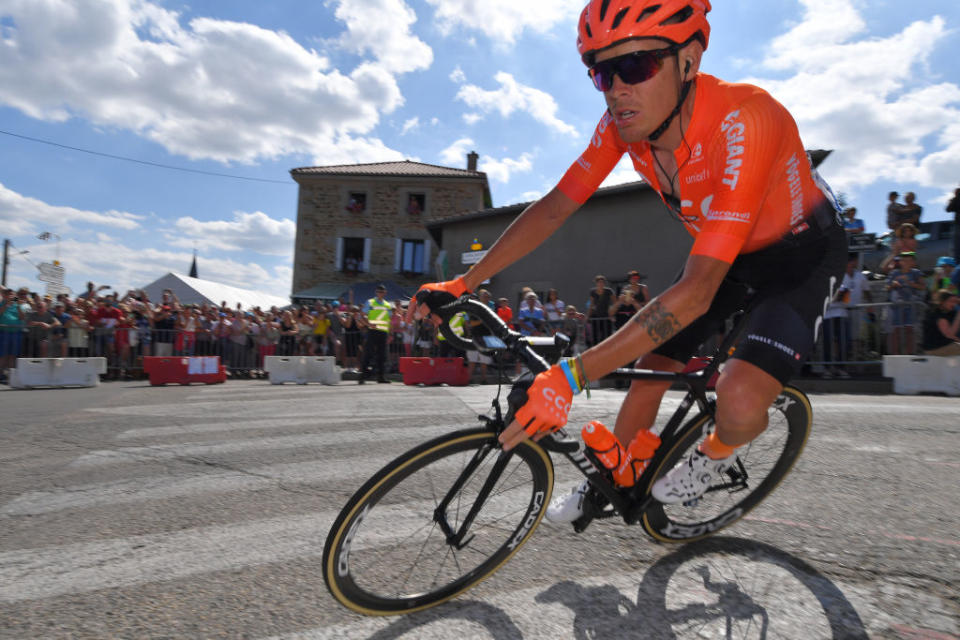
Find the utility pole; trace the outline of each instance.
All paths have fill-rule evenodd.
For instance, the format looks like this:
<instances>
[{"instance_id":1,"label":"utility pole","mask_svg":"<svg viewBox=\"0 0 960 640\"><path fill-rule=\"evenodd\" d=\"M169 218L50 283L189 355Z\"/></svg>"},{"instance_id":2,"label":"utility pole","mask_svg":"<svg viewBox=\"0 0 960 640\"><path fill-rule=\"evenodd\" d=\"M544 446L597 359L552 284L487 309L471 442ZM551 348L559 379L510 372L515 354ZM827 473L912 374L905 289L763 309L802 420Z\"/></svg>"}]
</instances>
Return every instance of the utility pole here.
<instances>
[{"instance_id":1,"label":"utility pole","mask_svg":"<svg viewBox=\"0 0 960 640\"><path fill-rule=\"evenodd\" d=\"M4 239L3 251L2 274L2 280L0 280L0 285L6 288L7 278L7 271L9 260L9 255L10 239Z\"/></svg>"}]
</instances>

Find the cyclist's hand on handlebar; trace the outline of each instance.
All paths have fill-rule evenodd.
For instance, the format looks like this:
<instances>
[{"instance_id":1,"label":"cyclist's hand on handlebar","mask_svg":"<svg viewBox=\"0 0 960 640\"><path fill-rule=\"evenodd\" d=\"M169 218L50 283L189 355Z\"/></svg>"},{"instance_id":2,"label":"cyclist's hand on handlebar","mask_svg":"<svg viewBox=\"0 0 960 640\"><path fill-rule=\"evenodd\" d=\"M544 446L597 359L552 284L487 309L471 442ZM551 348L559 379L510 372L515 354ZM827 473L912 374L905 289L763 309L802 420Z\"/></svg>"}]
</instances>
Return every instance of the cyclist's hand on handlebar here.
<instances>
[{"instance_id":1,"label":"cyclist's hand on handlebar","mask_svg":"<svg viewBox=\"0 0 960 640\"><path fill-rule=\"evenodd\" d=\"M406 321L410 322L415 318L429 317L432 310L451 302L468 292L463 276L453 280L436 283L429 283L420 287L415 296L414 302L408 306ZM435 319L435 323L439 323L439 319Z\"/></svg>"},{"instance_id":2,"label":"cyclist's hand on handlebar","mask_svg":"<svg viewBox=\"0 0 960 640\"><path fill-rule=\"evenodd\" d=\"M521 383L515 386L510 395L509 401L512 407L520 406L514 410L514 420L498 438L504 450L509 450L527 438L533 437L535 441L563 427L566 423L574 391L569 382L567 376L559 365L554 365L547 371L539 374L530 382Z\"/></svg>"}]
</instances>

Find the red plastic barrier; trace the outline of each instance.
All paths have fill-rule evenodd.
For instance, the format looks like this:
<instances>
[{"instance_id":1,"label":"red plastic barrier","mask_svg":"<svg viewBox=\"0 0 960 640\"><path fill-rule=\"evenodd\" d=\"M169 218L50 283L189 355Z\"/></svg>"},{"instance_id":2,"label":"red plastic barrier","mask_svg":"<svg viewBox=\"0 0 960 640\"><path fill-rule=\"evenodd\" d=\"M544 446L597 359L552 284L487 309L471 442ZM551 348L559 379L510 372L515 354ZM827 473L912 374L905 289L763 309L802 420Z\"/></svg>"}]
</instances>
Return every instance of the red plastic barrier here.
<instances>
[{"instance_id":1,"label":"red plastic barrier","mask_svg":"<svg viewBox=\"0 0 960 640\"><path fill-rule=\"evenodd\" d=\"M187 385L193 383L213 384L226 382L226 368L221 365L219 356L207 356L203 358L214 358L216 362L216 372L202 371L201 357L171 357L149 356L143 358L144 371L148 374L151 385L157 386L170 383L175 384Z\"/></svg>"},{"instance_id":2,"label":"red plastic barrier","mask_svg":"<svg viewBox=\"0 0 960 640\"><path fill-rule=\"evenodd\" d=\"M688 362L684 369L681 371L684 373L690 373L702 370L709 365L712 360L710 357L693 357ZM711 390L715 389L718 377L719 377L719 372L715 372L709 381L708 380L707 388Z\"/></svg>"},{"instance_id":3,"label":"red plastic barrier","mask_svg":"<svg viewBox=\"0 0 960 640\"><path fill-rule=\"evenodd\" d=\"M444 358L412 357L400 357L399 366L405 384L409 385L426 384L424 385L445 384L453 386L465 386L469 384L469 376L468 369L464 365L464 361L462 357Z\"/></svg>"}]
</instances>

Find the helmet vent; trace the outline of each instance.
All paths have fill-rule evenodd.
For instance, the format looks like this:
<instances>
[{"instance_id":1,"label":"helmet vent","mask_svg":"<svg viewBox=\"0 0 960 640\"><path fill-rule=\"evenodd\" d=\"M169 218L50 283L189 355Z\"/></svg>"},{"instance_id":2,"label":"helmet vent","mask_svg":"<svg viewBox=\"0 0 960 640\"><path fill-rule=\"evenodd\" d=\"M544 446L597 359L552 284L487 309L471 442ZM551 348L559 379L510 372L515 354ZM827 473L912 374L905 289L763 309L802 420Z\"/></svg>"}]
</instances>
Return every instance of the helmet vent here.
<instances>
[{"instance_id":1,"label":"helmet vent","mask_svg":"<svg viewBox=\"0 0 960 640\"><path fill-rule=\"evenodd\" d=\"M593 36L592 31L589 25L589 23L585 23L584 26L588 37L592 38Z\"/></svg>"},{"instance_id":2,"label":"helmet vent","mask_svg":"<svg viewBox=\"0 0 960 640\"><path fill-rule=\"evenodd\" d=\"M654 5L646 8L641 12L636 20L637 23L639 23L646 19L648 16L660 10L661 5Z\"/></svg>"},{"instance_id":3,"label":"helmet vent","mask_svg":"<svg viewBox=\"0 0 960 640\"><path fill-rule=\"evenodd\" d=\"M609 7L610 0L604 0L601 4L599 16L599 20L602 22L605 18L605 16Z\"/></svg>"},{"instance_id":4,"label":"helmet vent","mask_svg":"<svg viewBox=\"0 0 960 640\"><path fill-rule=\"evenodd\" d=\"M623 9L616 15L610 28L612 30L616 30L619 26L621 22L628 12L630 8Z\"/></svg>"},{"instance_id":5,"label":"helmet vent","mask_svg":"<svg viewBox=\"0 0 960 640\"><path fill-rule=\"evenodd\" d=\"M689 5L675 13L660 23L660 26L683 23L693 14L693 10Z\"/></svg>"}]
</instances>

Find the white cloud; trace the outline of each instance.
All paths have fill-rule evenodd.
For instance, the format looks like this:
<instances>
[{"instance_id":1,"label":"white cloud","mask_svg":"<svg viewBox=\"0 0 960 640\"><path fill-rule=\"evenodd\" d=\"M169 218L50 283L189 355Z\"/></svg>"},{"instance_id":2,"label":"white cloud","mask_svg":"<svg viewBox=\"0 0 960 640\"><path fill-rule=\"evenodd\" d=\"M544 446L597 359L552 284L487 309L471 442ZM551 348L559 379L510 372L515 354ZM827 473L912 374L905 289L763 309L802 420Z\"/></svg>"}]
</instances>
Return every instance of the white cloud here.
<instances>
[{"instance_id":1,"label":"white cloud","mask_svg":"<svg viewBox=\"0 0 960 640\"><path fill-rule=\"evenodd\" d=\"M525 173L532 170L532 155L529 153L524 153L517 159L506 158L499 160L495 158L485 158L480 161L479 166L479 170L485 172L490 179L503 183L507 183L510 181L512 174L518 172Z\"/></svg>"},{"instance_id":2,"label":"white cloud","mask_svg":"<svg viewBox=\"0 0 960 640\"><path fill-rule=\"evenodd\" d=\"M403 103L395 74L429 67L433 51L408 31L415 17L401 0L377 0L380 12L371 12L365 21L356 19L360 5L356 0L340 0L336 13L346 22L346 33L339 43L357 53L374 55L347 74L331 67L329 60L314 50L306 48L285 33L243 23L199 17L181 25L180 15L148 0L6 0L0 12L6 22L0 54L0 102L35 118L55 122L81 117L98 126L131 130L186 158L251 163L259 159L326 149L331 156L348 149L351 162L381 160L403 155L386 148L380 140L366 138L382 118Z\"/></svg>"},{"instance_id":3,"label":"white cloud","mask_svg":"<svg viewBox=\"0 0 960 640\"><path fill-rule=\"evenodd\" d=\"M471 107L485 113L497 112L505 118L518 111L527 113L537 121L562 134L577 135L577 129L557 118L558 105L550 94L518 83L512 75L506 72L500 71L494 77L501 87L495 90L485 90L475 85L465 84L458 92L456 98Z\"/></svg>"},{"instance_id":4,"label":"white cloud","mask_svg":"<svg viewBox=\"0 0 960 640\"><path fill-rule=\"evenodd\" d=\"M357 54L373 54L381 67L392 72L403 73L429 68L433 61L433 52L429 46L411 33L411 27L416 21L416 15L403 0L338 0L335 16L347 24L347 31L338 39L342 48Z\"/></svg>"},{"instance_id":5,"label":"white cloud","mask_svg":"<svg viewBox=\"0 0 960 640\"><path fill-rule=\"evenodd\" d=\"M642 176L636 171L629 155L625 155L605 179L600 186L602 188L642 180Z\"/></svg>"},{"instance_id":6,"label":"white cloud","mask_svg":"<svg viewBox=\"0 0 960 640\"><path fill-rule=\"evenodd\" d=\"M960 86L939 81L927 68L928 59L948 34L945 21L938 16L909 23L898 33L885 37L857 38L867 30L864 19L852 0L802 0L805 9L803 19L786 33L772 41L762 66L779 73L793 73L788 79L748 78L744 80L764 87L790 110L797 120L806 147L835 149L825 170L835 190L852 193L881 179L946 189L952 187L960 173L960 95Z\"/></svg>"},{"instance_id":7,"label":"white cloud","mask_svg":"<svg viewBox=\"0 0 960 640\"><path fill-rule=\"evenodd\" d=\"M451 73L448 78L453 82L457 84L462 84L466 82L466 76L459 64Z\"/></svg>"},{"instance_id":8,"label":"white cloud","mask_svg":"<svg viewBox=\"0 0 960 640\"><path fill-rule=\"evenodd\" d=\"M32 235L45 231L56 232L62 235L80 225L93 225L130 230L139 227L144 216L126 212L113 211L99 212L77 209L72 207L52 205L37 199L25 196L9 189L0 182L0 219L5 235L13 236Z\"/></svg>"},{"instance_id":9,"label":"white cloud","mask_svg":"<svg viewBox=\"0 0 960 640\"><path fill-rule=\"evenodd\" d=\"M544 34L560 24L567 25L576 21L584 4L582 0L426 0L436 8L436 19L442 31L448 34L455 29L478 30L498 44L507 45L513 44L525 29ZM575 34L570 34L571 44L575 38Z\"/></svg>"},{"instance_id":10,"label":"white cloud","mask_svg":"<svg viewBox=\"0 0 960 640\"><path fill-rule=\"evenodd\" d=\"M459 166L468 151L472 149L475 145L474 139L468 138L460 138L440 152L441 161L447 166Z\"/></svg>"},{"instance_id":11,"label":"white cloud","mask_svg":"<svg viewBox=\"0 0 960 640\"><path fill-rule=\"evenodd\" d=\"M473 125L482 120L483 116L477 113L465 113L461 116L464 123L468 125Z\"/></svg>"},{"instance_id":12,"label":"white cloud","mask_svg":"<svg viewBox=\"0 0 960 640\"><path fill-rule=\"evenodd\" d=\"M181 217L175 223L177 234L170 239L171 246L210 248L231 251L250 251L266 255L281 256L292 259L296 225L293 220L287 219L276 220L259 211L253 213L235 212L232 220L201 221L191 217Z\"/></svg>"},{"instance_id":13,"label":"white cloud","mask_svg":"<svg viewBox=\"0 0 960 640\"><path fill-rule=\"evenodd\" d=\"M420 125L419 117L414 117L405 121L401 129L400 136L405 135L411 131L418 129Z\"/></svg>"}]
</instances>

